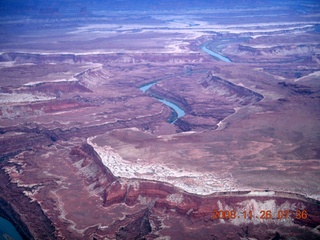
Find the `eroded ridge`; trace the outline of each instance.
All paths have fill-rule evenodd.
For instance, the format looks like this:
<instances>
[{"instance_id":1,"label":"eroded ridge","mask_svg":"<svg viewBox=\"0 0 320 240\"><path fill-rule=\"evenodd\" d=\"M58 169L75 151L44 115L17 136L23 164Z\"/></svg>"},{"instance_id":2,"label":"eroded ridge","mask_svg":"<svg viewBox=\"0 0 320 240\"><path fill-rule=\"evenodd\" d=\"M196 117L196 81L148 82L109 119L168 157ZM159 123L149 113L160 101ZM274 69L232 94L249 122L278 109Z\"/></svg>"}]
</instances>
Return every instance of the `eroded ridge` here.
<instances>
[{"instance_id":1,"label":"eroded ridge","mask_svg":"<svg viewBox=\"0 0 320 240\"><path fill-rule=\"evenodd\" d=\"M95 138L91 138L86 141L95 149L101 158L103 163L115 176L123 178L152 180L156 181L169 183L187 192L202 195L207 195L214 192L226 191L234 189L232 179L219 179L212 173L206 173L199 176L199 172L176 168L169 167L146 159L137 159L135 163L124 160L111 146L100 146L92 142Z\"/></svg>"},{"instance_id":2,"label":"eroded ridge","mask_svg":"<svg viewBox=\"0 0 320 240\"><path fill-rule=\"evenodd\" d=\"M189 193L172 185L163 182L116 176L104 165L103 161L91 146L79 139L74 139L67 142L59 141L48 146L37 145L37 152L27 150L7 162L2 168L5 173L6 179L0 185L2 192L6 192L6 197L12 204L15 210L24 213L21 218L35 239L45 236L50 239L71 238L113 238L120 235L147 237L175 237L182 236L186 238L198 234L215 235L220 236L221 227L227 231L230 237L243 233L243 228L248 229L248 236L261 235L268 229L270 236L290 236L293 227L298 237L302 238L306 236L316 239L317 235L316 228L319 221L319 202L297 194L262 190L219 192L204 196ZM236 211L236 218L228 219L224 217L214 218L215 211L227 212ZM179 222L178 226L188 230L176 233L171 227L175 222ZM308 219L297 218L297 210L307 211ZM17 195L21 201L30 201L34 203L22 205L14 201ZM16 186L14 193L5 189L7 185ZM262 214L267 211L272 212L272 218L267 218ZM35 173L35 169L41 166L45 167L45 171ZM289 211L290 215L284 218L283 211ZM83 211L82 206L85 201L87 211ZM13 212L7 212L12 217ZM315 229L311 233L308 229Z\"/></svg>"}]
</instances>

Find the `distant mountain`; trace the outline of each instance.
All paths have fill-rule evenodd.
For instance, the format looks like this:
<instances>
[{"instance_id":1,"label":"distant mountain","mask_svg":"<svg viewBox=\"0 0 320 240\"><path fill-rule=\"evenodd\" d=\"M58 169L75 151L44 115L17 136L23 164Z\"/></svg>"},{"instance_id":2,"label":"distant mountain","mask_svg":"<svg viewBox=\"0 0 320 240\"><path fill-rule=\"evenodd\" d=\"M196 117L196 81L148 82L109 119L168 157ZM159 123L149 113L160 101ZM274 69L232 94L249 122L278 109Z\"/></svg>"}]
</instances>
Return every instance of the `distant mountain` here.
<instances>
[{"instance_id":1,"label":"distant mountain","mask_svg":"<svg viewBox=\"0 0 320 240\"><path fill-rule=\"evenodd\" d=\"M310 10L319 11L320 5L317 0L306 0L302 1L292 0L281 1L275 0L266 1L256 0L240 0L236 1L222 0L178 0L174 1L170 0L160 0L156 1L152 0L74 0L54 0L50 1L34 0L0 0L0 15L23 14L38 13L42 14L70 12L78 13L82 11L83 13L86 9L91 10L103 10L126 11L134 10L153 11L180 11L196 9L208 9L212 8L227 9L255 8L266 7L266 8L275 7L288 8L295 11L301 11Z\"/></svg>"}]
</instances>

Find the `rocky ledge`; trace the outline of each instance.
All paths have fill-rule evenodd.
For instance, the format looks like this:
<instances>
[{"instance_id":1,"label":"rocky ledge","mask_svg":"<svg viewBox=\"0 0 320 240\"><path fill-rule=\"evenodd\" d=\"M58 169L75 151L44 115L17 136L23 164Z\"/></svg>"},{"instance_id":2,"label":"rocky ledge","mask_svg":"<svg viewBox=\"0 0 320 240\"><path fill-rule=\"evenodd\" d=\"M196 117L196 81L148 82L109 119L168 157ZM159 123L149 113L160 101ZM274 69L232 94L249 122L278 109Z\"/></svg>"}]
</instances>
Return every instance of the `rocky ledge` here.
<instances>
[{"instance_id":1,"label":"rocky ledge","mask_svg":"<svg viewBox=\"0 0 320 240\"><path fill-rule=\"evenodd\" d=\"M294 236L299 239L316 239L320 236L318 227L320 206L318 201L306 198L302 195L281 192L265 191L222 192L205 196L201 196L188 193L172 185L160 182L126 178L114 176L103 164L100 158L91 146L78 139L66 142L58 141L45 146L38 144L34 147L38 151L26 150L9 160L5 160L1 162L2 179L0 187L2 192L6 192L4 201L12 203L10 208L5 208L6 216L15 224L19 226L18 230L23 237L30 239L150 239L160 238L183 239L201 236L205 239L216 239L242 237L251 238L257 236L267 238L285 238ZM39 167L47 170L42 172L36 171ZM226 217L233 211L236 216ZM171 229L174 224L177 229Z\"/></svg>"}]
</instances>

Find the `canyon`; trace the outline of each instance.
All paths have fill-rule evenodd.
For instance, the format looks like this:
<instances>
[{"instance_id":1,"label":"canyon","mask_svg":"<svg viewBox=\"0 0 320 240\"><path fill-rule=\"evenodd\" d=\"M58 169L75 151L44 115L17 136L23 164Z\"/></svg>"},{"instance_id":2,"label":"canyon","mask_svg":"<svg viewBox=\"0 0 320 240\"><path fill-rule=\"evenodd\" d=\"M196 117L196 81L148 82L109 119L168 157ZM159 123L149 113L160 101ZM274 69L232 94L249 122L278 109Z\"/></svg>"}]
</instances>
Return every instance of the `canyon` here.
<instances>
[{"instance_id":1,"label":"canyon","mask_svg":"<svg viewBox=\"0 0 320 240\"><path fill-rule=\"evenodd\" d=\"M14 5L1 7L0 69L0 216L12 223L22 239L268 239L319 239L320 235L320 164L319 134L320 126L320 87L319 4L312 0L306 4L289 1L280 6L242 1L232 6L217 0L217 8L204 7L208 4L201 0L198 7L174 3L175 13L159 3L150 6L145 1L146 10L137 9L128 3L131 11L118 11L116 2L107 9L95 0L91 5L77 4L70 0L63 6L58 1L51 6L37 6L27 0L24 8L13 14ZM14 236L0 226L0 238Z\"/></svg>"}]
</instances>

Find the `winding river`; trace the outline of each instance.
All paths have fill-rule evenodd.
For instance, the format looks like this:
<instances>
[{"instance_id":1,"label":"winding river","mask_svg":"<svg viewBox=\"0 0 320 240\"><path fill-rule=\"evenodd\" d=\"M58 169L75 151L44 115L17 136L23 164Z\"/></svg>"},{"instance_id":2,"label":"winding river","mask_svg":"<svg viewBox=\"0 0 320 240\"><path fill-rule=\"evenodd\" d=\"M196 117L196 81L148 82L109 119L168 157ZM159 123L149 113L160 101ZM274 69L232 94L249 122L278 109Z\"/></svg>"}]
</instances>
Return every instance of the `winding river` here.
<instances>
[{"instance_id":1,"label":"winding river","mask_svg":"<svg viewBox=\"0 0 320 240\"><path fill-rule=\"evenodd\" d=\"M7 220L1 217L0 218L0 240L22 240L22 238L12 224Z\"/></svg>"},{"instance_id":2,"label":"winding river","mask_svg":"<svg viewBox=\"0 0 320 240\"><path fill-rule=\"evenodd\" d=\"M233 44L240 43L248 41L252 37L238 37L236 38L229 38L217 39L209 41L203 44L201 48L202 50L214 58L231 64L232 60L218 53L219 52L228 45Z\"/></svg>"},{"instance_id":3,"label":"winding river","mask_svg":"<svg viewBox=\"0 0 320 240\"><path fill-rule=\"evenodd\" d=\"M208 49L206 45L203 45L201 49L205 52L212 56L213 57L217 59L219 59L225 62L231 63L232 61L228 58L221 55L220 54L209 49Z\"/></svg>"},{"instance_id":4,"label":"winding river","mask_svg":"<svg viewBox=\"0 0 320 240\"><path fill-rule=\"evenodd\" d=\"M174 103L171 102L165 99L157 98L155 98L159 101L171 108L174 112L175 117L174 117L168 121L172 124L173 124L177 119L182 117L186 114L184 110ZM156 82L151 82L151 83L144 85L139 88L141 91L145 93L146 91L154 85L158 83Z\"/></svg>"},{"instance_id":5,"label":"winding river","mask_svg":"<svg viewBox=\"0 0 320 240\"><path fill-rule=\"evenodd\" d=\"M150 83L149 83L140 87L139 89L144 93L150 88L158 82L152 82Z\"/></svg>"},{"instance_id":6,"label":"winding river","mask_svg":"<svg viewBox=\"0 0 320 240\"><path fill-rule=\"evenodd\" d=\"M174 103L171 102L165 99L157 98L156 99L169 107L173 110L174 116L168 121L172 124L178 119L182 117L186 114L184 110ZM208 44L204 45L203 45L201 49L213 57L217 59L219 59L225 62L229 63L233 62L228 58L223 56L222 55L207 48ZM157 84L157 81L153 82L151 82L147 84L140 87L138 88L144 93L154 85Z\"/></svg>"}]
</instances>

